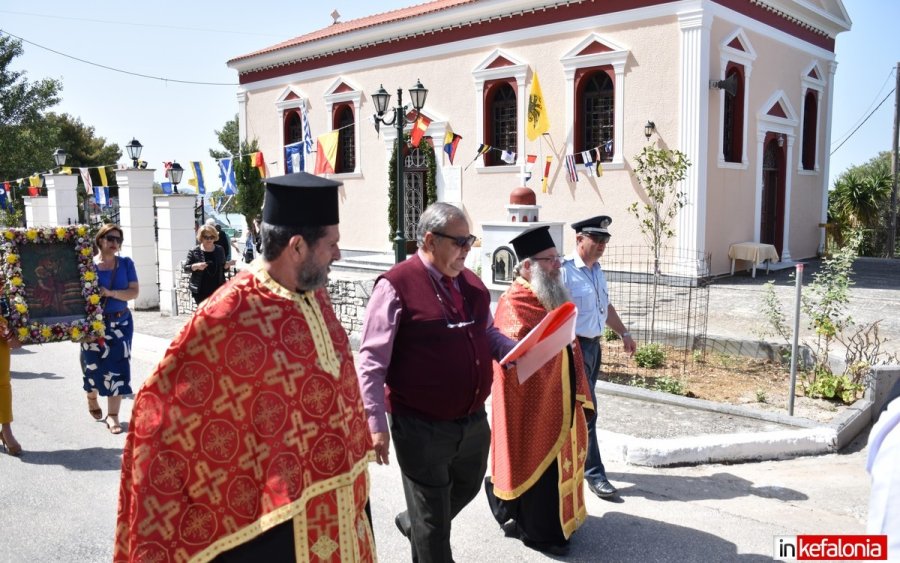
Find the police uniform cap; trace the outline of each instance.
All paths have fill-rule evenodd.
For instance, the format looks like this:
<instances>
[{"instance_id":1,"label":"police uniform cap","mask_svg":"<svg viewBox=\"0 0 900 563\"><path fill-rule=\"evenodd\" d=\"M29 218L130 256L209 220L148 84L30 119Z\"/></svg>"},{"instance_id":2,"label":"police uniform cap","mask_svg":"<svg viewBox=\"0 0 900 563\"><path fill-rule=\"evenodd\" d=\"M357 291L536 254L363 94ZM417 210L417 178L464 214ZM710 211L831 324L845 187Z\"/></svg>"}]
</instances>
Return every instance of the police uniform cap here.
<instances>
[{"instance_id":1,"label":"police uniform cap","mask_svg":"<svg viewBox=\"0 0 900 563\"><path fill-rule=\"evenodd\" d=\"M594 217L570 224L576 233L583 233L587 235L604 235L611 236L608 230L608 227L612 221L611 217L604 215Z\"/></svg>"}]
</instances>

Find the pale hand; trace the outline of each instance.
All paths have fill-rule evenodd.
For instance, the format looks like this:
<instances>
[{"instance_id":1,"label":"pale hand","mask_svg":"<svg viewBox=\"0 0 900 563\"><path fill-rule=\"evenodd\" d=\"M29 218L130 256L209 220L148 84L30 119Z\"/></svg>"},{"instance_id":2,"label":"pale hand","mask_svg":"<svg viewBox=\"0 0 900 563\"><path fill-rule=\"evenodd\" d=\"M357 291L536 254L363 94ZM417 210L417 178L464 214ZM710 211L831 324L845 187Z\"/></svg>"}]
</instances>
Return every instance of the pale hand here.
<instances>
[{"instance_id":1,"label":"pale hand","mask_svg":"<svg viewBox=\"0 0 900 563\"><path fill-rule=\"evenodd\" d=\"M376 458L376 462L380 465L389 465L389 454L390 436L388 432L374 432L371 434Z\"/></svg>"},{"instance_id":2,"label":"pale hand","mask_svg":"<svg viewBox=\"0 0 900 563\"><path fill-rule=\"evenodd\" d=\"M206 262L198 262L193 265L197 267L192 269L201 271L206 269L208 265Z\"/></svg>"}]
</instances>

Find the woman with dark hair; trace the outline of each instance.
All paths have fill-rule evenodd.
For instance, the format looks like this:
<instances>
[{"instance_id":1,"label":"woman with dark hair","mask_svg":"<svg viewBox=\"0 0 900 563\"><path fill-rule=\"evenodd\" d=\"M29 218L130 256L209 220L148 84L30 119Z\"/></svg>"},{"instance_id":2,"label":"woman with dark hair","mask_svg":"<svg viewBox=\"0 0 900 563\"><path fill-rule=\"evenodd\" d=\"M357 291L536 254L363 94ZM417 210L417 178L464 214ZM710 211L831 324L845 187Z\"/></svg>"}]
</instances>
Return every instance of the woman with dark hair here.
<instances>
[{"instance_id":1,"label":"woman with dark hair","mask_svg":"<svg viewBox=\"0 0 900 563\"><path fill-rule=\"evenodd\" d=\"M188 251L184 271L191 274L189 287L196 304L198 305L225 283L225 270L233 265L235 261L226 261L224 249L214 243L220 237L215 227L208 225L203 225L198 229L197 238L198 245Z\"/></svg>"},{"instance_id":2,"label":"woman with dark hair","mask_svg":"<svg viewBox=\"0 0 900 563\"><path fill-rule=\"evenodd\" d=\"M123 241L123 231L118 225L107 224L100 228L95 238L95 247L99 254L95 259L106 333L102 339L82 343L81 362L90 415L97 420L103 419L102 411L98 403L98 395L107 397L108 409L105 421L111 434L120 434L122 430L118 417L122 396L133 394L130 384L130 361L133 333L133 321L127 302L138 297L139 287L134 263L129 257L117 256Z\"/></svg>"}]
</instances>

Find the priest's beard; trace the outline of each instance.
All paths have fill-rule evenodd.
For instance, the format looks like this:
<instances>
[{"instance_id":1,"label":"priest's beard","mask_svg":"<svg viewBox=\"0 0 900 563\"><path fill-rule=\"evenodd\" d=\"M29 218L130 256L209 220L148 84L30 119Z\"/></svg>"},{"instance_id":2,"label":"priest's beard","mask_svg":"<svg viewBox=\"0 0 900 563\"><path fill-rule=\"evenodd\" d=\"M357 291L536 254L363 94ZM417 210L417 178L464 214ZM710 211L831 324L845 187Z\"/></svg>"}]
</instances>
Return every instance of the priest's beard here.
<instances>
[{"instance_id":1,"label":"priest's beard","mask_svg":"<svg viewBox=\"0 0 900 563\"><path fill-rule=\"evenodd\" d=\"M558 269L551 272L545 271L539 264L533 263L531 270L531 278L530 282L532 289L540 303L549 311L554 309L571 300L571 298L568 290L562 281Z\"/></svg>"},{"instance_id":2,"label":"priest's beard","mask_svg":"<svg viewBox=\"0 0 900 563\"><path fill-rule=\"evenodd\" d=\"M327 284L330 263L324 265L320 265L316 263L314 255L311 254L303 263L297 275L297 287L299 292L315 290Z\"/></svg>"}]
</instances>

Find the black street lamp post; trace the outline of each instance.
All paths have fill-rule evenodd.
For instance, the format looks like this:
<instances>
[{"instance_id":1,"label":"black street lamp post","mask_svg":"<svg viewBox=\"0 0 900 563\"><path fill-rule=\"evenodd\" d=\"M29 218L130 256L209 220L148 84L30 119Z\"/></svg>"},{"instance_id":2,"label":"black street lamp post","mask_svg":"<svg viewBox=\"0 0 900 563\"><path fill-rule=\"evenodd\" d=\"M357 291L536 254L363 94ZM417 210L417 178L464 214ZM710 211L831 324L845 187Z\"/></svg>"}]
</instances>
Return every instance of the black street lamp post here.
<instances>
[{"instance_id":1,"label":"black street lamp post","mask_svg":"<svg viewBox=\"0 0 900 563\"><path fill-rule=\"evenodd\" d=\"M173 185L173 193L178 195L178 184L181 182L184 171L183 167L176 161L173 161L169 173L170 179Z\"/></svg>"},{"instance_id":2,"label":"black street lamp post","mask_svg":"<svg viewBox=\"0 0 900 563\"><path fill-rule=\"evenodd\" d=\"M143 147L141 143L134 138L126 145L126 148L129 158L131 158L133 162L133 168L138 168L138 161L140 157Z\"/></svg>"},{"instance_id":3,"label":"black street lamp post","mask_svg":"<svg viewBox=\"0 0 900 563\"><path fill-rule=\"evenodd\" d=\"M405 196L404 175L403 135L405 126L419 118L420 111L424 105L428 91L418 80L416 85L408 91L415 111L415 116L411 121L406 118L406 107L402 102L402 88L397 88L397 106L393 109L394 115L392 120L386 120L383 115L387 112L390 101L390 94L381 86L377 92L372 95L376 110L375 121L377 131L380 124L396 126L396 177L397 228L394 240L395 248L395 264L406 260L405 216L404 205Z\"/></svg>"}]
</instances>

